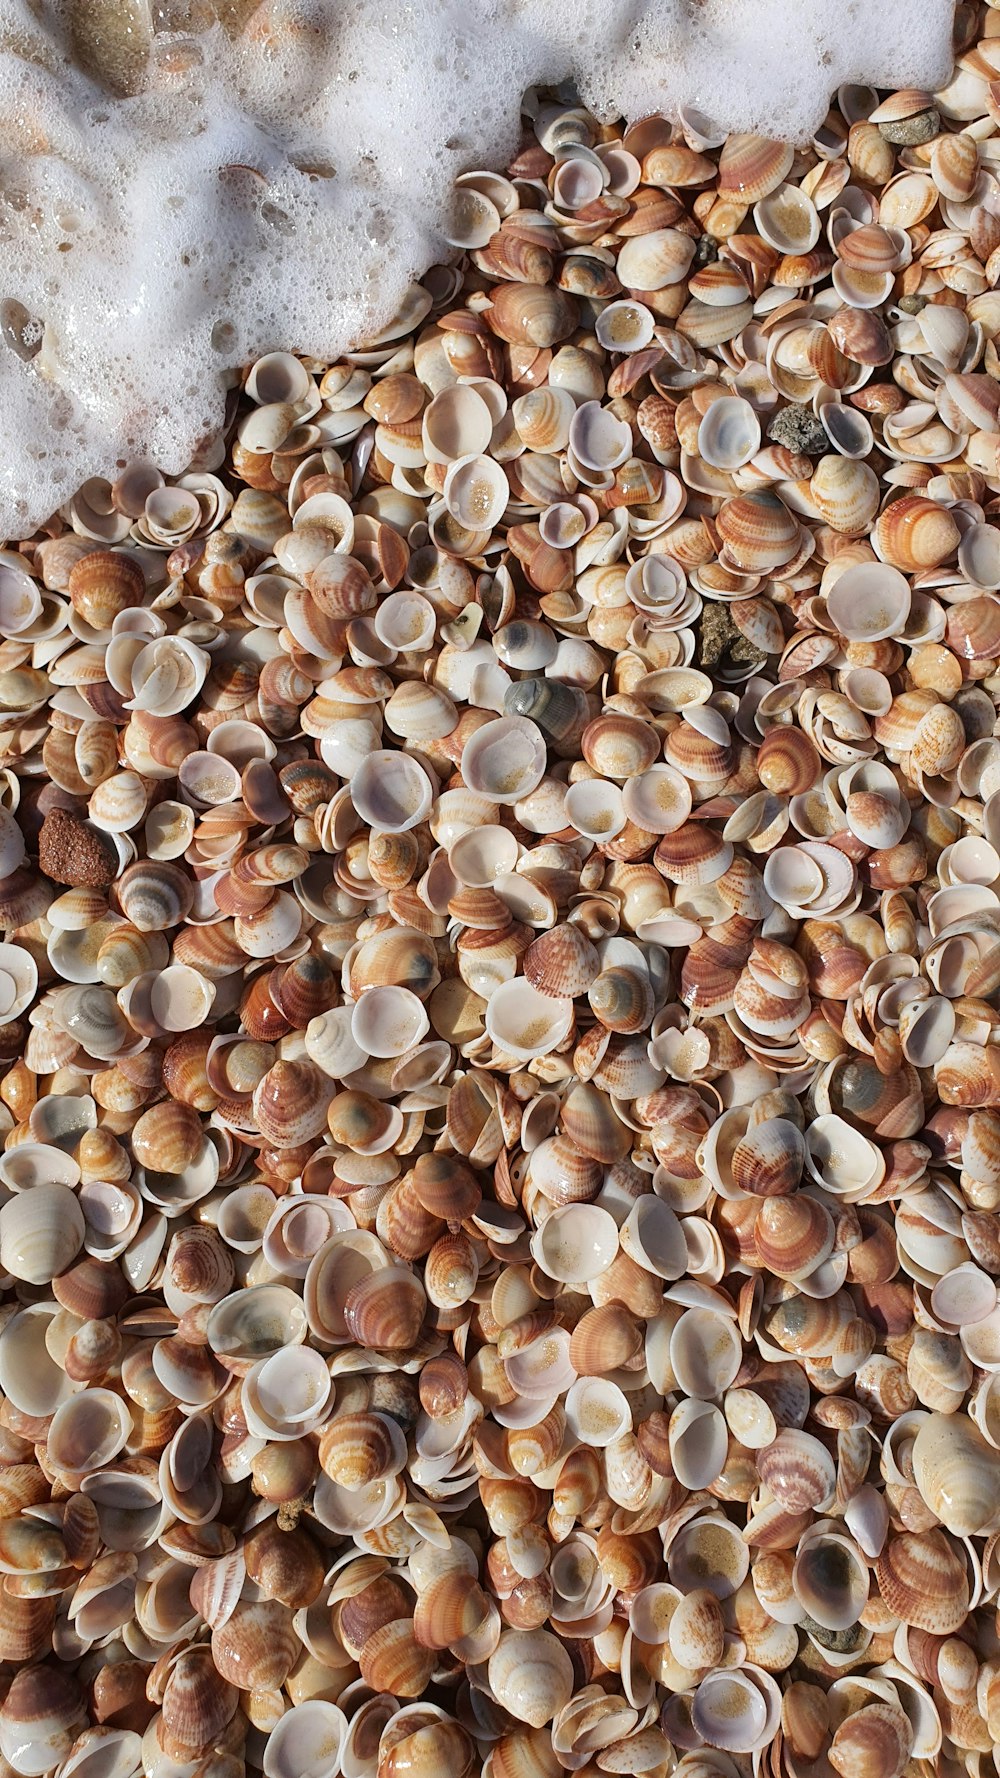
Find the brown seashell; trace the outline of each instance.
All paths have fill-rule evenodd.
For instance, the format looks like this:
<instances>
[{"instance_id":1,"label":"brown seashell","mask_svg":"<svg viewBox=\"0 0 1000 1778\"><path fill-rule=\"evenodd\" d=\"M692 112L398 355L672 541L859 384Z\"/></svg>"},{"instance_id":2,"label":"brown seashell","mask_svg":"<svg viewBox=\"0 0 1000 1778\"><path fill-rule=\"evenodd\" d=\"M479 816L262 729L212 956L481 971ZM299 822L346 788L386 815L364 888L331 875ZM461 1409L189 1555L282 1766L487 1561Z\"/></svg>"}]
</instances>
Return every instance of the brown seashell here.
<instances>
[{"instance_id":1,"label":"brown seashell","mask_svg":"<svg viewBox=\"0 0 1000 1778\"><path fill-rule=\"evenodd\" d=\"M529 945L523 956L523 972L528 981L541 992L557 998L573 998L587 991L600 972L600 958L595 948L578 924L569 923L558 925L543 933Z\"/></svg>"},{"instance_id":2,"label":"brown seashell","mask_svg":"<svg viewBox=\"0 0 1000 1778\"><path fill-rule=\"evenodd\" d=\"M595 1016L606 1029L621 1032L635 1032L647 1029L652 1018L654 1002L652 989L648 976L641 970L621 965L606 969L592 981L588 990L588 1001Z\"/></svg>"},{"instance_id":3,"label":"brown seashell","mask_svg":"<svg viewBox=\"0 0 1000 1778\"><path fill-rule=\"evenodd\" d=\"M630 1132L618 1117L608 1096L589 1083L577 1082L570 1090L562 1104L561 1119L563 1131L580 1153L608 1165L624 1158L632 1146Z\"/></svg>"},{"instance_id":4,"label":"brown seashell","mask_svg":"<svg viewBox=\"0 0 1000 1778\"><path fill-rule=\"evenodd\" d=\"M843 356L855 363L879 366L890 363L893 356L892 342L883 318L875 310L844 307L830 317L826 327L833 342Z\"/></svg>"},{"instance_id":5,"label":"brown seashell","mask_svg":"<svg viewBox=\"0 0 1000 1778\"><path fill-rule=\"evenodd\" d=\"M419 1387L420 1402L424 1410L432 1419L446 1417L460 1408L468 1395L469 1387L467 1368L457 1353L447 1351L438 1357L430 1359L420 1372Z\"/></svg>"},{"instance_id":6,"label":"brown seashell","mask_svg":"<svg viewBox=\"0 0 1000 1778\"><path fill-rule=\"evenodd\" d=\"M386 1268L363 1279L350 1290L345 1301L344 1318L350 1335L361 1346L376 1349L405 1349L411 1347L418 1337L426 1309L426 1297L422 1286L414 1274L401 1265Z\"/></svg>"},{"instance_id":7,"label":"brown seashell","mask_svg":"<svg viewBox=\"0 0 1000 1778\"><path fill-rule=\"evenodd\" d=\"M765 737L757 754L756 767L761 784L767 789L777 794L789 796L805 793L816 783L821 771L821 763L814 744L805 731L781 724L771 729Z\"/></svg>"},{"instance_id":8,"label":"brown seashell","mask_svg":"<svg viewBox=\"0 0 1000 1778\"><path fill-rule=\"evenodd\" d=\"M220 1736L236 1711L238 1700L237 1687L220 1676L208 1647L202 1646L184 1649L172 1664L162 1698L163 1721L174 1740L192 1751L202 1751Z\"/></svg>"},{"instance_id":9,"label":"brown seashell","mask_svg":"<svg viewBox=\"0 0 1000 1778\"><path fill-rule=\"evenodd\" d=\"M719 158L719 188L721 193L733 195L748 207L776 189L787 176L792 166L794 155L788 144L749 134L732 133L727 137Z\"/></svg>"},{"instance_id":10,"label":"brown seashell","mask_svg":"<svg viewBox=\"0 0 1000 1778\"><path fill-rule=\"evenodd\" d=\"M481 1190L470 1167L456 1156L440 1153L430 1153L418 1156L413 1170L412 1181L415 1196L426 1212L446 1223L457 1225L473 1214L481 1202Z\"/></svg>"},{"instance_id":11,"label":"brown seashell","mask_svg":"<svg viewBox=\"0 0 1000 1778\"><path fill-rule=\"evenodd\" d=\"M276 1601L262 1600L251 1603L238 1602L229 1618L212 1630L211 1651L215 1666L222 1678L243 1691L274 1688L283 1684L300 1651L300 1644L292 1625L292 1615L289 1609Z\"/></svg>"},{"instance_id":12,"label":"brown seashell","mask_svg":"<svg viewBox=\"0 0 1000 1778\"><path fill-rule=\"evenodd\" d=\"M948 645L960 659L972 661L991 659L1000 654L1000 602L993 598L977 597L951 607L948 614L947 635Z\"/></svg>"},{"instance_id":13,"label":"brown seashell","mask_svg":"<svg viewBox=\"0 0 1000 1778\"><path fill-rule=\"evenodd\" d=\"M875 1576L883 1600L890 1611L904 1622L940 1635L946 1635L959 1629L965 1621L969 1605L969 1586L965 1563L944 1531L936 1528L916 1533L904 1532L891 1538L874 1564Z\"/></svg>"},{"instance_id":14,"label":"brown seashell","mask_svg":"<svg viewBox=\"0 0 1000 1778\"><path fill-rule=\"evenodd\" d=\"M781 566L790 560L798 548L799 526L794 516L771 491L764 491L736 496L724 502L716 521L733 566L746 573L765 573Z\"/></svg>"},{"instance_id":15,"label":"brown seashell","mask_svg":"<svg viewBox=\"0 0 1000 1778\"><path fill-rule=\"evenodd\" d=\"M903 1710L896 1705L877 1700L847 1717L835 1732L828 1755L830 1763L842 1778L899 1778L908 1761L913 1743L913 1730Z\"/></svg>"},{"instance_id":16,"label":"brown seashell","mask_svg":"<svg viewBox=\"0 0 1000 1778\"><path fill-rule=\"evenodd\" d=\"M115 1315L127 1299L129 1292L117 1263L109 1261L100 1261L88 1256L78 1260L74 1266L53 1280L51 1288L56 1299L63 1307L84 1320L101 1319Z\"/></svg>"},{"instance_id":17,"label":"brown seashell","mask_svg":"<svg viewBox=\"0 0 1000 1778\"><path fill-rule=\"evenodd\" d=\"M0 1709L0 1732L5 1748L17 1749L22 1763L32 1772L51 1769L51 1764L61 1762L68 1752L76 1735L86 1723L86 1713L78 1682L60 1664L23 1667L13 1678Z\"/></svg>"},{"instance_id":18,"label":"brown seashell","mask_svg":"<svg viewBox=\"0 0 1000 1778\"><path fill-rule=\"evenodd\" d=\"M36 1661L49 1652L58 1601L56 1595L36 1598L20 1598L0 1589L0 1658L21 1667Z\"/></svg>"},{"instance_id":19,"label":"brown seashell","mask_svg":"<svg viewBox=\"0 0 1000 1778\"><path fill-rule=\"evenodd\" d=\"M287 1061L279 1059L261 1079L253 1093L253 1112L260 1135L276 1149L292 1148L317 1136L326 1125L328 1108L332 1095L332 1084L312 1062L306 1059Z\"/></svg>"},{"instance_id":20,"label":"brown seashell","mask_svg":"<svg viewBox=\"0 0 1000 1778\"><path fill-rule=\"evenodd\" d=\"M762 1197L784 1197L795 1191L801 1179L805 1157L804 1140L796 1125L784 1118L778 1117L764 1120L751 1126L734 1151L731 1162L733 1181L743 1191ZM769 1240L781 1240L791 1232L783 1211L776 1220L762 1224L765 1240L765 1250L758 1246L762 1259ZM799 1221L798 1210L792 1220Z\"/></svg>"},{"instance_id":21,"label":"brown seashell","mask_svg":"<svg viewBox=\"0 0 1000 1778\"><path fill-rule=\"evenodd\" d=\"M570 1343L570 1362L579 1375L599 1376L628 1364L641 1347L642 1330L635 1317L620 1304L612 1303L588 1310L574 1328Z\"/></svg>"},{"instance_id":22,"label":"brown seashell","mask_svg":"<svg viewBox=\"0 0 1000 1778\"><path fill-rule=\"evenodd\" d=\"M446 1234L436 1240L427 1255L424 1270L424 1285L429 1301L437 1307L446 1310L458 1309L470 1301L478 1279L479 1265L473 1245L465 1234L459 1232Z\"/></svg>"},{"instance_id":23,"label":"brown seashell","mask_svg":"<svg viewBox=\"0 0 1000 1778\"><path fill-rule=\"evenodd\" d=\"M322 1591L325 1568L317 1547L302 1526L282 1530L278 1518L271 1518L251 1532L244 1542L243 1553L248 1576L259 1587L265 1599L278 1601L294 1610L311 1605Z\"/></svg>"}]
</instances>

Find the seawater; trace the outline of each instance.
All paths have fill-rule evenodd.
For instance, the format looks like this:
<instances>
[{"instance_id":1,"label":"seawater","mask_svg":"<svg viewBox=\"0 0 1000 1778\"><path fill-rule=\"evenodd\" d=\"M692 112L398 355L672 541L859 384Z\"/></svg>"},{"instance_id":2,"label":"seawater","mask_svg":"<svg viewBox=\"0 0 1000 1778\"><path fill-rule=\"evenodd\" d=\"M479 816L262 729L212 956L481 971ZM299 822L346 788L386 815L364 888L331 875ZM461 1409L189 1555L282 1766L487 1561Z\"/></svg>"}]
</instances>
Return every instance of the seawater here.
<instances>
[{"instance_id":1,"label":"seawater","mask_svg":"<svg viewBox=\"0 0 1000 1778\"><path fill-rule=\"evenodd\" d=\"M235 368L278 346L329 359L389 319L411 277L449 254L444 235L452 179L462 170L501 165L518 140L520 99L529 85L568 83L600 117L635 117L692 104L720 124L804 142L821 122L831 90L846 81L935 89L948 78L951 0L488 0L266 0L0 0L0 417L0 535L25 536L92 475L112 476L126 459L140 455L177 474L199 450L210 461Z\"/></svg>"}]
</instances>

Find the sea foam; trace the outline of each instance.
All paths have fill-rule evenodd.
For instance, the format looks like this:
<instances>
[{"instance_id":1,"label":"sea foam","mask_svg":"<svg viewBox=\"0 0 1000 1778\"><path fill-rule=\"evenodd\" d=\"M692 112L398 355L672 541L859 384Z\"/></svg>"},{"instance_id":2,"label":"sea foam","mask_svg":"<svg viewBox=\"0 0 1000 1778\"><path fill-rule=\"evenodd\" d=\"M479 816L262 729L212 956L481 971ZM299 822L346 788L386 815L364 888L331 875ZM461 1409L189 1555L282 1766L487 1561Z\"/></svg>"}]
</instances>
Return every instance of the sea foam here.
<instances>
[{"instance_id":1,"label":"sea foam","mask_svg":"<svg viewBox=\"0 0 1000 1778\"><path fill-rule=\"evenodd\" d=\"M830 91L846 80L934 89L948 77L951 0L429 0L0 0L0 415L0 534L23 537L93 475L111 476L128 457L143 456L176 474L217 436L234 368L277 346L329 359L387 321L412 275L449 254L443 235L452 178L462 170L501 164L517 142L521 93L530 85L570 82L599 116L632 118L690 103L723 125L805 141L824 117Z\"/></svg>"}]
</instances>

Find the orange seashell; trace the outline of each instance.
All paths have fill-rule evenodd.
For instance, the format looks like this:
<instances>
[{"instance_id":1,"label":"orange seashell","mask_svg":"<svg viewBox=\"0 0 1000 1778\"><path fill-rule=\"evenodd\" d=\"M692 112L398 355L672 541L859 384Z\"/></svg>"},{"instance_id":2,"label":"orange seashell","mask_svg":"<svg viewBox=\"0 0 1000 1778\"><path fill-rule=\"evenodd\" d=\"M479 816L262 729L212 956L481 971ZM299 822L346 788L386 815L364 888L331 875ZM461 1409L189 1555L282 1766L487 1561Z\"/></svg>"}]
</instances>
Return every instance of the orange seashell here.
<instances>
[{"instance_id":1,"label":"orange seashell","mask_svg":"<svg viewBox=\"0 0 1000 1778\"><path fill-rule=\"evenodd\" d=\"M552 346L572 333L577 323L577 305L572 296L552 285L523 282L512 282L494 286L491 292L492 306L486 313L486 318L494 332L509 343L529 345L543 348Z\"/></svg>"},{"instance_id":2,"label":"orange seashell","mask_svg":"<svg viewBox=\"0 0 1000 1778\"><path fill-rule=\"evenodd\" d=\"M73 607L91 628L100 631L109 630L115 618L126 609L142 604L145 596L145 579L139 561L123 552L99 550L78 560L70 571L67 588Z\"/></svg>"},{"instance_id":3,"label":"orange seashell","mask_svg":"<svg viewBox=\"0 0 1000 1778\"><path fill-rule=\"evenodd\" d=\"M874 540L881 558L908 573L938 566L954 556L960 541L958 527L947 509L919 494L905 494L888 504L877 521L874 530Z\"/></svg>"},{"instance_id":4,"label":"orange seashell","mask_svg":"<svg viewBox=\"0 0 1000 1778\"><path fill-rule=\"evenodd\" d=\"M733 133L728 136L719 157L719 188L721 193L734 195L749 206L776 189L786 178L792 166L795 154L789 144L746 133Z\"/></svg>"},{"instance_id":5,"label":"orange seashell","mask_svg":"<svg viewBox=\"0 0 1000 1778\"><path fill-rule=\"evenodd\" d=\"M360 1653L359 1662L364 1680L375 1692L389 1692L398 1698L420 1698L424 1693L437 1663L434 1651L421 1647L414 1634L414 1619L403 1616L386 1623L369 1637Z\"/></svg>"},{"instance_id":6,"label":"orange seashell","mask_svg":"<svg viewBox=\"0 0 1000 1778\"><path fill-rule=\"evenodd\" d=\"M765 573L786 564L799 548L799 525L794 516L771 491L762 491L736 496L724 502L716 522L732 566L746 573Z\"/></svg>"},{"instance_id":7,"label":"orange seashell","mask_svg":"<svg viewBox=\"0 0 1000 1778\"><path fill-rule=\"evenodd\" d=\"M203 1134L200 1116L193 1107L174 1100L168 1100L143 1113L132 1128L131 1141L134 1155L140 1164L155 1171L180 1174L194 1161L202 1146Z\"/></svg>"},{"instance_id":8,"label":"orange seashell","mask_svg":"<svg viewBox=\"0 0 1000 1778\"><path fill-rule=\"evenodd\" d=\"M435 1579L419 1594L414 1612L412 1628L415 1641L423 1648L436 1650L447 1648L479 1629L488 1614L488 1601L482 1589L465 1571L454 1569Z\"/></svg>"}]
</instances>

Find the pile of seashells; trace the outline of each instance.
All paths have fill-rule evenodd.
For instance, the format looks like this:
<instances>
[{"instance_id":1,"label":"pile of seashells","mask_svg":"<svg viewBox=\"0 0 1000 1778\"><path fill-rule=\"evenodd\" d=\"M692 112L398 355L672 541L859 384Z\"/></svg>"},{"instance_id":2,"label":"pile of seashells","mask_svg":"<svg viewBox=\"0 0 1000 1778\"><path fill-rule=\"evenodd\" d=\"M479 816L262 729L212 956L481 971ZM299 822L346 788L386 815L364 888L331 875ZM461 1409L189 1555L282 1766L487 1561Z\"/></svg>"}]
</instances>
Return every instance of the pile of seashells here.
<instances>
[{"instance_id":1,"label":"pile of seashells","mask_svg":"<svg viewBox=\"0 0 1000 1778\"><path fill-rule=\"evenodd\" d=\"M958 5L955 77L941 94L844 88L809 147L720 133L698 113L611 129L570 103L528 94L529 139L507 173L469 172L454 193L454 265L433 267L384 335L331 367L275 351L233 390L228 438L174 482L139 461L83 487L38 538L0 552L0 1269L0 1778L236 1778L246 1764L272 1778L556 1778L563 1773L739 1778L987 1777L1000 1716L1000 9Z\"/></svg>"}]
</instances>

